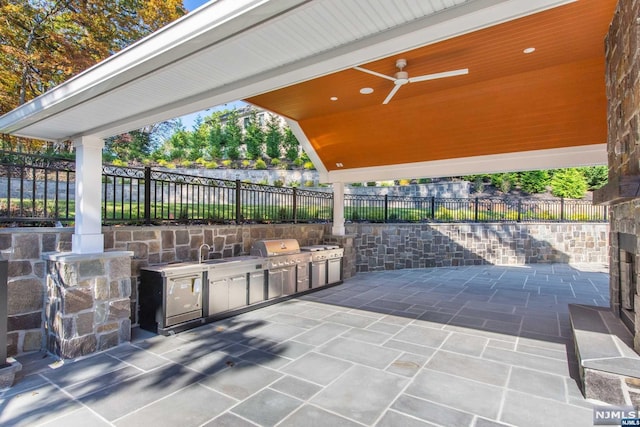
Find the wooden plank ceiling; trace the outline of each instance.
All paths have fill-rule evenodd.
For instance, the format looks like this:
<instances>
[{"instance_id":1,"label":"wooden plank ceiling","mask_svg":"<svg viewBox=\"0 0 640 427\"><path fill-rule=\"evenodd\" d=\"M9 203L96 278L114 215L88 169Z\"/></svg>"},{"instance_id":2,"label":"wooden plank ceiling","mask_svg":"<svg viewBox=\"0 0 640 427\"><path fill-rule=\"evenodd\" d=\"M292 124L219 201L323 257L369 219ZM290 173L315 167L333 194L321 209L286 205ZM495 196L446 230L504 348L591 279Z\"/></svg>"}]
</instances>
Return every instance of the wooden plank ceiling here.
<instances>
[{"instance_id":1,"label":"wooden plank ceiling","mask_svg":"<svg viewBox=\"0 0 640 427\"><path fill-rule=\"evenodd\" d=\"M464 68L469 68L469 74L403 85L387 105L381 104L395 84L391 81L352 68L246 99L251 103L275 112L298 122L316 153L328 171L420 162L536 150L605 144L607 135L604 40L617 0L582 0L502 24L364 64L360 66L392 77L397 70L395 64L398 58L406 59L409 77ZM372 94L360 94L361 87L374 89ZM524 48L536 48L533 53L524 53Z\"/></svg>"}]
</instances>

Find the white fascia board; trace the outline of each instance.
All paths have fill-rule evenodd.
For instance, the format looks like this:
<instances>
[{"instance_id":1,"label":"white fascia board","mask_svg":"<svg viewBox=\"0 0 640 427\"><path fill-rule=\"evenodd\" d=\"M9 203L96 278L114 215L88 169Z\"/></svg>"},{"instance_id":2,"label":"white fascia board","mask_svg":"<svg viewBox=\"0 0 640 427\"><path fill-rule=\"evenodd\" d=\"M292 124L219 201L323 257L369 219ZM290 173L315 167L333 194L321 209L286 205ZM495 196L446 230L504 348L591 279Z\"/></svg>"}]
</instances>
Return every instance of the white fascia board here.
<instances>
[{"instance_id":1,"label":"white fascia board","mask_svg":"<svg viewBox=\"0 0 640 427\"><path fill-rule=\"evenodd\" d=\"M19 130L33 122L42 120L64 111L110 90L132 81L200 50L270 19L310 0L219 0L208 3L86 70L36 98L0 117L0 132L18 134Z\"/></svg>"},{"instance_id":2,"label":"white fascia board","mask_svg":"<svg viewBox=\"0 0 640 427\"><path fill-rule=\"evenodd\" d=\"M523 152L421 162L384 166L342 170L336 170L328 172L326 180L320 182L342 182L346 183L355 182L376 181L408 178L430 178L519 171L602 165L607 165L607 154L606 143L593 145L563 148L527 151Z\"/></svg>"}]
</instances>

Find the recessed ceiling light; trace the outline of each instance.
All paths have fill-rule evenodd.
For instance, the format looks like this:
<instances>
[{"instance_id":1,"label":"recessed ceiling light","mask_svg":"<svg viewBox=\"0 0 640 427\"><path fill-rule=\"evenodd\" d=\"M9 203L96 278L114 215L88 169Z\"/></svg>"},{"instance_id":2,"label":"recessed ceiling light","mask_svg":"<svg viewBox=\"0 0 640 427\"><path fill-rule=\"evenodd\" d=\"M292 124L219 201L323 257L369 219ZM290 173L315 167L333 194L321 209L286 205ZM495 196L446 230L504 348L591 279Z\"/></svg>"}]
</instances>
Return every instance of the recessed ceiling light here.
<instances>
[{"instance_id":1,"label":"recessed ceiling light","mask_svg":"<svg viewBox=\"0 0 640 427\"><path fill-rule=\"evenodd\" d=\"M338 99L338 98L334 96L329 99L332 101L337 101Z\"/></svg>"},{"instance_id":2,"label":"recessed ceiling light","mask_svg":"<svg viewBox=\"0 0 640 427\"><path fill-rule=\"evenodd\" d=\"M343 163L337 162L336 165L336 167L341 168L344 166Z\"/></svg>"},{"instance_id":3,"label":"recessed ceiling light","mask_svg":"<svg viewBox=\"0 0 640 427\"><path fill-rule=\"evenodd\" d=\"M525 49L524 48L523 53L528 54L532 53L537 49L534 47L530 47Z\"/></svg>"},{"instance_id":4,"label":"recessed ceiling light","mask_svg":"<svg viewBox=\"0 0 640 427\"><path fill-rule=\"evenodd\" d=\"M360 91L361 94L370 94L374 92L374 89L369 87L363 87L365 88L361 88Z\"/></svg>"}]
</instances>

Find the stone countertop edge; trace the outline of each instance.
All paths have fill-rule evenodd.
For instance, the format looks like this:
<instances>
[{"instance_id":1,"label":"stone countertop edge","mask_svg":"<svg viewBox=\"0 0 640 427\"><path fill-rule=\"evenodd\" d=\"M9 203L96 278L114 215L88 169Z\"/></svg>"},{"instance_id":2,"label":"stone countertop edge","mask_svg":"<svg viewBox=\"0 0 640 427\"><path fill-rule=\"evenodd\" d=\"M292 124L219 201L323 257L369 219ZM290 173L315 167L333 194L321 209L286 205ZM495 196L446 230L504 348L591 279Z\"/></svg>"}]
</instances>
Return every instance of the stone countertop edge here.
<instances>
[{"instance_id":1,"label":"stone countertop edge","mask_svg":"<svg viewBox=\"0 0 640 427\"><path fill-rule=\"evenodd\" d=\"M69 262L89 260L96 259L96 258L103 259L126 257L134 257L134 252L132 251L113 250L115 251L108 251L96 253L91 253L81 254L69 252L50 252L41 254L41 259L50 261L63 262Z\"/></svg>"}]
</instances>

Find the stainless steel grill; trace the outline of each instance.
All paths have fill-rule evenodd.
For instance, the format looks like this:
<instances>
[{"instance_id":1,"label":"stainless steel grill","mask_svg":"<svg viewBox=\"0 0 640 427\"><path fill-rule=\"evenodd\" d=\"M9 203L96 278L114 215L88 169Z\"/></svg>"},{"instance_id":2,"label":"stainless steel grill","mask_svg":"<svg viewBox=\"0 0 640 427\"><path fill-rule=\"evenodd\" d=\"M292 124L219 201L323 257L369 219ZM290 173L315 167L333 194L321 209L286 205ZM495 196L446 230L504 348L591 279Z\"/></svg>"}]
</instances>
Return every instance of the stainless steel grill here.
<instances>
[{"instance_id":1,"label":"stainless steel grill","mask_svg":"<svg viewBox=\"0 0 640 427\"><path fill-rule=\"evenodd\" d=\"M285 295L289 295L309 289L309 279L308 266L311 260L309 253L301 252L298 241L294 239L278 239L274 240L259 240L253 243L250 254L253 256L263 257L267 259L268 272L268 287L267 298L270 299L279 297Z\"/></svg>"}]
</instances>

